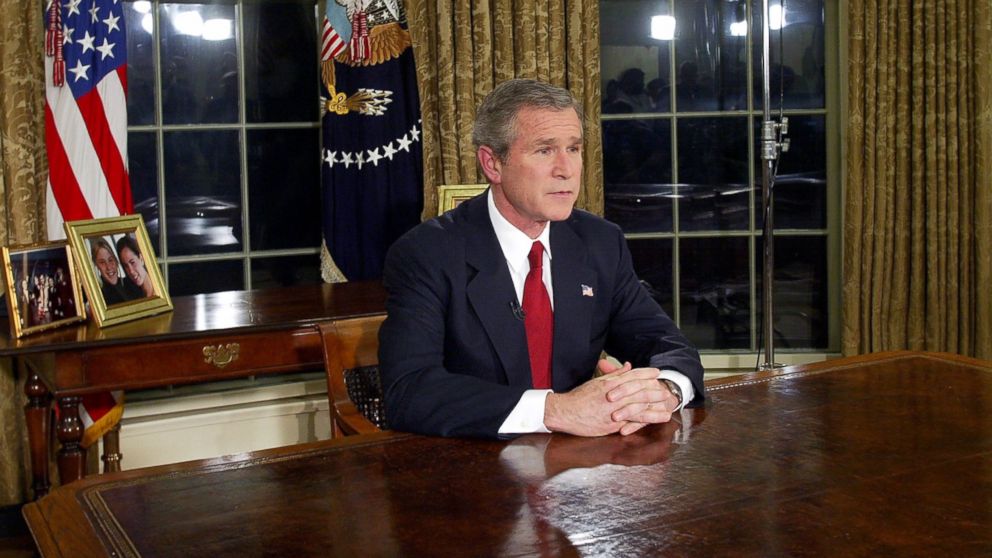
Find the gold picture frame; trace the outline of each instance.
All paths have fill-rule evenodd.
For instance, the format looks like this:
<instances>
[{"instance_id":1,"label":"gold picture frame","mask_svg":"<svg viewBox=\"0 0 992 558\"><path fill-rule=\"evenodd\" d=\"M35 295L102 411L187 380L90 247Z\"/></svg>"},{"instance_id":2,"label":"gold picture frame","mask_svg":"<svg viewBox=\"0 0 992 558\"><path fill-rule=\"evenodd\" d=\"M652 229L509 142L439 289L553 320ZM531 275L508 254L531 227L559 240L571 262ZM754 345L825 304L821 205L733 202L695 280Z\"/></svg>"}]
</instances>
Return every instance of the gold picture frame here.
<instances>
[{"instance_id":1,"label":"gold picture frame","mask_svg":"<svg viewBox=\"0 0 992 558\"><path fill-rule=\"evenodd\" d=\"M449 210L453 209L460 203L484 192L489 186L489 184L467 184L463 185L443 185L439 187L439 193L438 216Z\"/></svg>"},{"instance_id":2,"label":"gold picture frame","mask_svg":"<svg viewBox=\"0 0 992 558\"><path fill-rule=\"evenodd\" d=\"M2 248L7 301L12 336L17 338L30 334L85 320L84 302L73 264L73 259L68 244L63 241L57 242Z\"/></svg>"},{"instance_id":3,"label":"gold picture frame","mask_svg":"<svg viewBox=\"0 0 992 558\"><path fill-rule=\"evenodd\" d=\"M64 226L84 288L90 303L90 308L98 327L109 326L172 310L173 304L165 287L141 214L98 219L66 222Z\"/></svg>"}]
</instances>

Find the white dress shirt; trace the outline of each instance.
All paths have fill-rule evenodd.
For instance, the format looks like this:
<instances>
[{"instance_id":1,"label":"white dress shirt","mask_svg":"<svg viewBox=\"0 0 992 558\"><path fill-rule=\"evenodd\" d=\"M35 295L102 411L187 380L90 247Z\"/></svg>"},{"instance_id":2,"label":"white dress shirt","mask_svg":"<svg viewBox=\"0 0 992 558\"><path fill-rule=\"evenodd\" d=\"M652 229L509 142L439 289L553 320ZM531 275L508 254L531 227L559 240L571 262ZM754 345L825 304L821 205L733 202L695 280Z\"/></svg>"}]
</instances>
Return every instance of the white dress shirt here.
<instances>
[{"instance_id":1,"label":"white dress shirt","mask_svg":"<svg viewBox=\"0 0 992 558\"><path fill-rule=\"evenodd\" d=\"M506 260L517 297L518 303L522 304L524 284L530 269L528 255L535 240L540 241L544 247L543 272L542 278L554 310L554 300L551 276L552 255L550 245L550 227L546 225L537 239L532 239L508 222L499 212L494 203L491 188L487 195L489 216L502 251ZM517 434L539 432L550 432L544 424L545 402L550 389L532 389L526 391L500 427L499 434ZM684 404L694 398L694 391L691 382L685 375L673 370L661 370L657 379L668 379L676 383L681 390L683 403L676 409L677 413Z\"/></svg>"}]
</instances>

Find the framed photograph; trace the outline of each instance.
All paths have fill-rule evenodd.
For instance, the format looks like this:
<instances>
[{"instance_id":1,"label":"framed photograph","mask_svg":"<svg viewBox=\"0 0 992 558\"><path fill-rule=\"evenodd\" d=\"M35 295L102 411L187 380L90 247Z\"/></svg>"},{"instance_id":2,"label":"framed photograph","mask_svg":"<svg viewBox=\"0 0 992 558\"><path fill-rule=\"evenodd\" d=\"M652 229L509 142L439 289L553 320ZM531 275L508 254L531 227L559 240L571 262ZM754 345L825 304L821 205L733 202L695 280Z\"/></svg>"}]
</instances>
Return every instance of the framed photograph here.
<instances>
[{"instance_id":1,"label":"framed photograph","mask_svg":"<svg viewBox=\"0 0 992 558\"><path fill-rule=\"evenodd\" d=\"M65 229L83 287L90 302L91 311L98 326L108 326L172 310L172 302L166 290L142 217L138 215L123 216L65 223Z\"/></svg>"},{"instance_id":2,"label":"framed photograph","mask_svg":"<svg viewBox=\"0 0 992 558\"><path fill-rule=\"evenodd\" d=\"M6 291L12 336L18 337L84 320L85 314L81 288L77 280L70 251L66 242L58 242L19 247L2 247L2 254L6 284Z\"/></svg>"},{"instance_id":3,"label":"framed photograph","mask_svg":"<svg viewBox=\"0 0 992 558\"><path fill-rule=\"evenodd\" d=\"M471 184L467 185L443 185L439 187L439 193L438 216L449 210L454 208L460 203L484 192L490 186L487 184Z\"/></svg>"}]
</instances>

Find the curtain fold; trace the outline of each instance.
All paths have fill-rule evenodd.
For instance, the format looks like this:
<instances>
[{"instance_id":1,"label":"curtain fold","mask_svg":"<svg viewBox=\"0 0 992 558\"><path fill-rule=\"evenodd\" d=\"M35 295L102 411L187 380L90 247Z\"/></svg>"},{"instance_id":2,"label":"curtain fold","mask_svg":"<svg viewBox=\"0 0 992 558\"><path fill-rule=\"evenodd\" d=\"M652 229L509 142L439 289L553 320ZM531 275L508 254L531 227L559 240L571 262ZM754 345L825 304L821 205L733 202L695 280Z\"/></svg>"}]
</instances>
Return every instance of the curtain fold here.
<instances>
[{"instance_id":1,"label":"curtain fold","mask_svg":"<svg viewBox=\"0 0 992 558\"><path fill-rule=\"evenodd\" d=\"M950 352L992 359L992 224L992 90L992 5L986 0L911 1L851 0L849 4L848 117L847 188L845 202L842 347L845 355L902 349Z\"/></svg>"},{"instance_id":2,"label":"curtain fold","mask_svg":"<svg viewBox=\"0 0 992 558\"><path fill-rule=\"evenodd\" d=\"M585 111L583 188L577 206L599 214L603 212L602 149L599 122L600 105L599 78L599 21L598 2L591 0L407 0L407 13L416 61L423 125L424 173L424 219L436 215L438 200L437 189L440 185L482 183L484 178L477 168L471 134L476 108L486 94L498 83L515 77L539 79L569 89L583 105Z\"/></svg>"},{"instance_id":3,"label":"curtain fold","mask_svg":"<svg viewBox=\"0 0 992 558\"><path fill-rule=\"evenodd\" d=\"M19 0L0 0L0 97L0 230L0 245L26 244L45 241L45 186L47 175L44 141L44 85L42 49L44 42L40 4ZM24 397L23 393L24 375L18 376L11 359L0 359L0 479L0 506L17 504L27 500L29 483L26 462L26 431L23 419Z\"/></svg>"}]
</instances>

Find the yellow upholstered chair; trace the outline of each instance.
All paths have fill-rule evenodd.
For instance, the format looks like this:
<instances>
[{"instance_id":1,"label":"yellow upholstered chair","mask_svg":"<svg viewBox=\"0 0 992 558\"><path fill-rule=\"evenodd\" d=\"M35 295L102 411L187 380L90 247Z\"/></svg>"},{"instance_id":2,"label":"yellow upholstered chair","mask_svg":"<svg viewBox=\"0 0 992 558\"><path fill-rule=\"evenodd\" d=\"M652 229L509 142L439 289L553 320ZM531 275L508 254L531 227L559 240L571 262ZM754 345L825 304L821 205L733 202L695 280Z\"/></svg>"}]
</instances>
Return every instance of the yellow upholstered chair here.
<instances>
[{"instance_id":1,"label":"yellow upholstered chair","mask_svg":"<svg viewBox=\"0 0 992 558\"><path fill-rule=\"evenodd\" d=\"M371 433L389 428L384 411L383 392L380 381L378 363L378 332L386 315L336 320L322 323L318 325L322 339L332 426L332 437Z\"/></svg>"},{"instance_id":2,"label":"yellow upholstered chair","mask_svg":"<svg viewBox=\"0 0 992 558\"><path fill-rule=\"evenodd\" d=\"M487 184L468 184L466 185L443 185L439 187L439 191L438 216L455 207L461 202L464 201L484 192L489 185Z\"/></svg>"}]
</instances>

